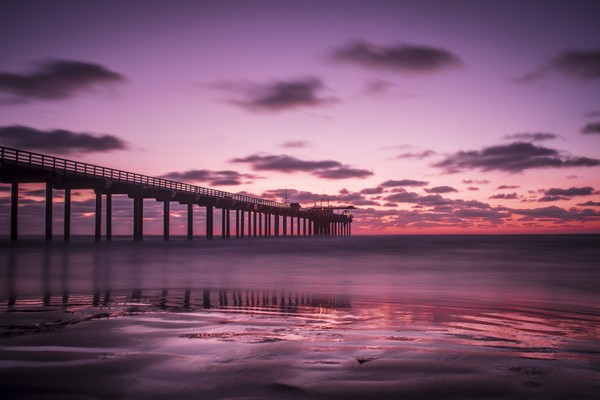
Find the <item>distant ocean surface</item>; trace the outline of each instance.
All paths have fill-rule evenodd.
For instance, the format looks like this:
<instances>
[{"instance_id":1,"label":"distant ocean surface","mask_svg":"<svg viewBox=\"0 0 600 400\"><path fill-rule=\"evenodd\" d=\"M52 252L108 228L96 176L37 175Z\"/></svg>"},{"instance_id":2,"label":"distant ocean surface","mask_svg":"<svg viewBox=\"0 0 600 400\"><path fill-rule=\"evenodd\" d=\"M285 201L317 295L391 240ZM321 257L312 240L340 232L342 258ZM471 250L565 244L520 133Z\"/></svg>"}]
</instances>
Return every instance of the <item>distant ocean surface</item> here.
<instances>
[{"instance_id":1,"label":"distant ocean surface","mask_svg":"<svg viewBox=\"0 0 600 400\"><path fill-rule=\"evenodd\" d=\"M32 239L16 243L0 242L0 392L16 398L179 398L424 398L483 398L596 399L600 390L600 235L434 235L430 236L374 236L196 240L148 238L139 243L126 239L95 243L90 238L76 238L70 243L47 243Z\"/></svg>"}]
</instances>

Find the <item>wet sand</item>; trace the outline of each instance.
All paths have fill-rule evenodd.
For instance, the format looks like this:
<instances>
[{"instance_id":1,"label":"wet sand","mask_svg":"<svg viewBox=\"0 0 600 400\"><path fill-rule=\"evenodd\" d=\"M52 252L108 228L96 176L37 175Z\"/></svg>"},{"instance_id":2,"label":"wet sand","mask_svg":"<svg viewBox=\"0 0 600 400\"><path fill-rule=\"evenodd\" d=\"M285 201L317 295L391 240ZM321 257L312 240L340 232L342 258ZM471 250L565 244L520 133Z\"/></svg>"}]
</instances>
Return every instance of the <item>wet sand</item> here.
<instances>
[{"instance_id":1,"label":"wet sand","mask_svg":"<svg viewBox=\"0 0 600 400\"><path fill-rule=\"evenodd\" d=\"M92 398L155 399L248 399L271 398L326 399L418 398L423 399L562 399L566 398L595 399L600 390L600 342L598 338L599 317L566 315L559 319L528 311L472 308L422 301L410 304L380 304L368 300L348 302L313 298L305 305L296 305L294 296L283 295L276 306L231 304L236 295L228 291L229 305L204 310L200 305L183 308L180 302L186 291L171 291L167 299L161 298L165 291L148 291L135 301L125 294L104 305L73 304L59 309L60 298L53 304L18 303L3 318L0 342L0 389L11 398L36 399Z\"/></svg>"}]
</instances>

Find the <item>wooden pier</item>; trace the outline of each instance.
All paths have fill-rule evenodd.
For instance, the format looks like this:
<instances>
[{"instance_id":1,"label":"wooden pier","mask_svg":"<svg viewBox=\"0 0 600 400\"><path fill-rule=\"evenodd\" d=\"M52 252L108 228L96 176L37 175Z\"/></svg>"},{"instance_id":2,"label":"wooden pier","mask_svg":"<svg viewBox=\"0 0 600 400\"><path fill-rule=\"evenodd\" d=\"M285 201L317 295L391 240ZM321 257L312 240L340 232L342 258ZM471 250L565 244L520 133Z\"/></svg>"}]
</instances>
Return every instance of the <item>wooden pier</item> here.
<instances>
[{"instance_id":1,"label":"wooden pier","mask_svg":"<svg viewBox=\"0 0 600 400\"><path fill-rule=\"evenodd\" d=\"M53 190L64 190L64 202L63 235L65 242L71 239L71 190L76 189L89 189L95 192L95 226L94 235L97 242L102 239L102 199L104 195L105 231L105 240L112 240L112 194L124 194L132 199L133 215L133 240L142 240L144 236L143 215L144 211L143 200L148 197L164 204L163 238L168 241L170 234L170 202L176 202L187 205L187 238L191 240L194 236L193 227L195 205L206 209L205 239L214 239L214 209L221 209L221 230L223 238L231 238L231 213L235 210L235 237L306 236L326 235L337 236L351 236L352 215L346 212L354 207L342 207L343 213L335 214L331 208L304 208L294 205L202 187L166 179L153 177L22 150L0 146L0 182L11 184L11 212L10 234L11 240L18 240L19 183L45 183L45 239L50 242L53 237Z\"/></svg>"}]
</instances>

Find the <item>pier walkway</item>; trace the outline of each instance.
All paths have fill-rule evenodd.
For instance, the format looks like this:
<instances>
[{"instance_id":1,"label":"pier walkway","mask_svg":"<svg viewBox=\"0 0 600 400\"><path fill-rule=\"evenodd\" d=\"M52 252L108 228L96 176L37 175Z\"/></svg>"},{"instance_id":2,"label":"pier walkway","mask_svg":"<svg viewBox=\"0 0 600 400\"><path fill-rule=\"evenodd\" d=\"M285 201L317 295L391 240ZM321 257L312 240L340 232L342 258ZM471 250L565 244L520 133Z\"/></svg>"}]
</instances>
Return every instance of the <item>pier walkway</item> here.
<instances>
[{"instance_id":1,"label":"pier walkway","mask_svg":"<svg viewBox=\"0 0 600 400\"><path fill-rule=\"evenodd\" d=\"M202 187L166 179L148 176L22 150L0 146L0 182L11 184L11 222L10 232L11 240L18 240L18 223L19 183L45 183L45 239L50 242L53 237L53 190L64 190L64 240L68 241L71 236L71 189L92 189L95 193L95 240L102 240L102 199L104 195L105 231L105 240L112 240L112 194L124 194L132 199L133 213L133 240L143 240L143 200L148 197L164 204L163 238L169 240L169 225L170 202L176 202L187 205L187 239L194 238L193 225L195 206L205 208L206 224L205 238L210 239L214 238L214 209L221 209L221 228L223 238L231 238L231 212L235 210L235 237L302 236L322 235L351 236L352 215L348 213L352 206L335 208L344 210L339 214L334 213L334 208L303 208L296 204L281 203L269 200Z\"/></svg>"}]
</instances>

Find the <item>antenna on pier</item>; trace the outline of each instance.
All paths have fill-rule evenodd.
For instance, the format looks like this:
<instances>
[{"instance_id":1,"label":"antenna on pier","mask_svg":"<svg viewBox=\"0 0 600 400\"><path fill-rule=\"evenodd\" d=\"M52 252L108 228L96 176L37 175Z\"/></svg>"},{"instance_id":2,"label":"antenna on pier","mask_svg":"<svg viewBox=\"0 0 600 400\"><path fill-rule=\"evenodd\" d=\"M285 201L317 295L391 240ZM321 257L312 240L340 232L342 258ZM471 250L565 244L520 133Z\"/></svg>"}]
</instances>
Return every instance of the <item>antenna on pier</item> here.
<instances>
[{"instance_id":1,"label":"antenna on pier","mask_svg":"<svg viewBox=\"0 0 600 400\"><path fill-rule=\"evenodd\" d=\"M284 203L287 204L288 204L288 190L286 189L284 189Z\"/></svg>"}]
</instances>

